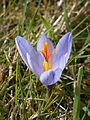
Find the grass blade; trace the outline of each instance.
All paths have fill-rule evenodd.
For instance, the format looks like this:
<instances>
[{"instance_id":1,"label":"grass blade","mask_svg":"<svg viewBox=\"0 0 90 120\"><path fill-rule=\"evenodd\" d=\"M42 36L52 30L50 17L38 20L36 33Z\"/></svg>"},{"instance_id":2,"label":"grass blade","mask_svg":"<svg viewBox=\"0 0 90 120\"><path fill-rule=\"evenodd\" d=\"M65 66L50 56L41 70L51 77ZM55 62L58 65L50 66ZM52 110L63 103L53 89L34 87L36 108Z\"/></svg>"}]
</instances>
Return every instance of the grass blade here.
<instances>
[{"instance_id":1,"label":"grass blade","mask_svg":"<svg viewBox=\"0 0 90 120\"><path fill-rule=\"evenodd\" d=\"M27 31L27 38L25 39L28 39L28 34L29 36L30 31L32 31L32 27L35 19L38 11L40 7L41 3L41 0L40 1L37 8L35 13L32 19L30 25L29 23L29 27Z\"/></svg>"},{"instance_id":2,"label":"grass blade","mask_svg":"<svg viewBox=\"0 0 90 120\"><path fill-rule=\"evenodd\" d=\"M82 30L76 34L73 38L74 42L75 40L74 39L87 29L89 26L90 28L90 25L87 26Z\"/></svg>"},{"instance_id":3,"label":"grass blade","mask_svg":"<svg viewBox=\"0 0 90 120\"><path fill-rule=\"evenodd\" d=\"M64 1L64 15L66 27L67 32L71 31L70 30L69 23L68 15L66 7L65 0Z\"/></svg>"},{"instance_id":4,"label":"grass blade","mask_svg":"<svg viewBox=\"0 0 90 120\"><path fill-rule=\"evenodd\" d=\"M24 100L23 89L22 91L22 86L20 78L20 62L19 64L20 60L20 55L18 53L17 62L17 68L16 66L17 70L17 74L19 82L20 89L21 93L21 101L24 105L24 114L25 120L27 120L27 115L26 108L26 104ZM17 94L16 93L16 95L17 95Z\"/></svg>"},{"instance_id":5,"label":"grass blade","mask_svg":"<svg viewBox=\"0 0 90 120\"><path fill-rule=\"evenodd\" d=\"M40 16L41 20L45 26L47 30L48 31L44 33L47 34L49 32L50 32L55 40L56 40L55 33L54 35L53 27L51 27L51 26L46 20L44 17Z\"/></svg>"},{"instance_id":6,"label":"grass blade","mask_svg":"<svg viewBox=\"0 0 90 120\"><path fill-rule=\"evenodd\" d=\"M73 32L85 21L90 17L90 15L89 15L83 19L72 31Z\"/></svg>"},{"instance_id":7,"label":"grass blade","mask_svg":"<svg viewBox=\"0 0 90 120\"><path fill-rule=\"evenodd\" d=\"M23 34L24 28L24 17L26 12L27 4L27 0L26 1L24 4L24 9L22 18L21 27L22 25L21 30L21 36Z\"/></svg>"},{"instance_id":8,"label":"grass blade","mask_svg":"<svg viewBox=\"0 0 90 120\"><path fill-rule=\"evenodd\" d=\"M83 66L81 66L78 71L78 75L77 80L76 90L74 102L73 107L73 120L79 120L80 106L80 94L81 82L83 74Z\"/></svg>"}]
</instances>

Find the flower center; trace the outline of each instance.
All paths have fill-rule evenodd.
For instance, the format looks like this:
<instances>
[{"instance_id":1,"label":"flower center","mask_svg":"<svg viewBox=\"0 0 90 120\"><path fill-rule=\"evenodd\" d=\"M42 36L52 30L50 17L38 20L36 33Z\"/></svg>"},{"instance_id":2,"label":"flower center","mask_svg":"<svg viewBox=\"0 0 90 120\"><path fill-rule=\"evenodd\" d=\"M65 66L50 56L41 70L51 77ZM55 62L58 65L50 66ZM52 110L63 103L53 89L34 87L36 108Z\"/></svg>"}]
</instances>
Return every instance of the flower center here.
<instances>
[{"instance_id":1,"label":"flower center","mask_svg":"<svg viewBox=\"0 0 90 120\"><path fill-rule=\"evenodd\" d=\"M48 42L43 42L44 48L44 50L42 47L42 53L45 59L44 58L43 66L43 70L46 71L50 69L52 69L52 64L50 60L50 58L55 52L55 48L50 54L50 46Z\"/></svg>"}]
</instances>

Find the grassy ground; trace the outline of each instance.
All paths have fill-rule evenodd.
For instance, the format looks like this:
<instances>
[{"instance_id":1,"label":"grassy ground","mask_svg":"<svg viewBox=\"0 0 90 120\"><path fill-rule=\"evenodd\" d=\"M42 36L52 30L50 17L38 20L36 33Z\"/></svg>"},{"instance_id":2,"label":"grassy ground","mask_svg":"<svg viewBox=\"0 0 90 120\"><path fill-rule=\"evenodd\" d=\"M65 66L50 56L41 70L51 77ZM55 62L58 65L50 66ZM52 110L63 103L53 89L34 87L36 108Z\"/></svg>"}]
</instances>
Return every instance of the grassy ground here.
<instances>
[{"instance_id":1,"label":"grassy ground","mask_svg":"<svg viewBox=\"0 0 90 120\"><path fill-rule=\"evenodd\" d=\"M27 2L22 0L2 0L0 3L0 120L58 120L89 120L90 116L90 78L89 74L90 68L90 56L89 52L90 48L89 49L90 41L90 14L89 7L90 3L89 0L67 0L66 2L62 2L59 6L59 0L42 0L41 2L37 0L30 0L32 1L27 0ZM47 93L47 89L40 82L31 71L30 72L19 55L15 43L15 37L18 35L25 37L36 49L36 45L38 37L44 33L50 38L55 47L61 37L68 31L72 31L73 37L73 45L71 54L67 65L63 72L59 82L53 87L49 97L46 102Z\"/></svg>"}]
</instances>

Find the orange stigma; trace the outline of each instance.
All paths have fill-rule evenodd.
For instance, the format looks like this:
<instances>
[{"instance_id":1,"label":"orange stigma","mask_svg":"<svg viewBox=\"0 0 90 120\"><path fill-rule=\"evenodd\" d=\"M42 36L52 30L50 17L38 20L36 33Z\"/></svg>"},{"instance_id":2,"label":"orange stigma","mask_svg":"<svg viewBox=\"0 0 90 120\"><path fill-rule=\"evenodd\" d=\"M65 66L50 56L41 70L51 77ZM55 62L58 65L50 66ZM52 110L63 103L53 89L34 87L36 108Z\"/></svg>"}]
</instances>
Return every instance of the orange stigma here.
<instances>
[{"instance_id":1,"label":"orange stigma","mask_svg":"<svg viewBox=\"0 0 90 120\"><path fill-rule=\"evenodd\" d=\"M50 46L48 42L43 42L44 48L44 50L42 47L42 52L41 52L43 55L45 59L43 63L43 70L46 71L50 69L52 69L52 64L50 60L50 58L55 52L55 48L50 54Z\"/></svg>"}]
</instances>

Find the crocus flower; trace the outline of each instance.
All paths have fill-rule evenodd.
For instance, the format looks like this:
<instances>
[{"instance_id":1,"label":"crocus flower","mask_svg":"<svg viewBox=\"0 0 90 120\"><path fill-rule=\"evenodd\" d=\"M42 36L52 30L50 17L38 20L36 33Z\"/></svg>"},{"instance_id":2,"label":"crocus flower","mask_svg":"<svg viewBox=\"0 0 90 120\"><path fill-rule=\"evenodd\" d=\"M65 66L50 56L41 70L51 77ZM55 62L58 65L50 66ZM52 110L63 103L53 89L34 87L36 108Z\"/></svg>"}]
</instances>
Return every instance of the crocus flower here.
<instances>
[{"instance_id":1,"label":"crocus flower","mask_svg":"<svg viewBox=\"0 0 90 120\"><path fill-rule=\"evenodd\" d=\"M20 54L22 58L25 63L29 68L38 78L39 80L40 78L41 83L45 85L46 86L52 85L56 83L58 81L59 81L61 75L63 70L64 70L65 67L69 57L71 51L72 43L72 34L73 33L69 32L65 34L59 41L56 47L56 49L54 49L54 47L51 41L44 35L43 35L38 39L37 46L37 51L35 50L29 42L22 37L18 36L15 39L16 45Z\"/></svg>"}]
</instances>

